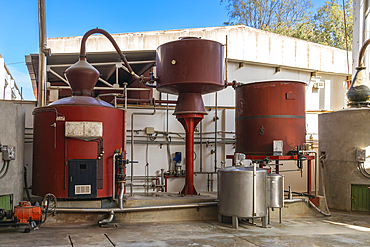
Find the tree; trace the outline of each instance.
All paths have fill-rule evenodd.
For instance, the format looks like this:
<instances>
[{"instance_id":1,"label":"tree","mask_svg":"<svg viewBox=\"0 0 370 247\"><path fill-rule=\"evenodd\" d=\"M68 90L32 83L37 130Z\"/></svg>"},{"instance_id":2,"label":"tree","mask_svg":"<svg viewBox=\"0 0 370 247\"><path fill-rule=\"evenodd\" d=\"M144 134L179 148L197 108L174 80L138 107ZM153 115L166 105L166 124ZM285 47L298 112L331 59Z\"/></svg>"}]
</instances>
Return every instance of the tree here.
<instances>
[{"instance_id":1,"label":"tree","mask_svg":"<svg viewBox=\"0 0 370 247\"><path fill-rule=\"evenodd\" d=\"M228 25L242 24L259 29L310 41L343 49L346 49L346 38L344 26L344 20L343 7L335 0L327 0L324 5L318 9L317 13L313 15L312 12L313 5L311 4L311 0L228 0L227 8L229 12L230 21L223 24ZM348 49L351 50L353 17L352 16L352 0L346 0L345 5Z\"/></svg>"},{"instance_id":2,"label":"tree","mask_svg":"<svg viewBox=\"0 0 370 247\"><path fill-rule=\"evenodd\" d=\"M292 29L307 19L310 14L308 11L312 8L311 0L228 0L228 7L230 22L224 23L227 25L243 24L244 25L259 29L273 31L280 31L284 29Z\"/></svg>"},{"instance_id":3,"label":"tree","mask_svg":"<svg viewBox=\"0 0 370 247\"><path fill-rule=\"evenodd\" d=\"M344 20L343 7L335 0L329 0L321 7L320 7L314 17L314 35L312 41L314 42L343 49L346 49L346 33L347 31L347 40L348 48L350 51L352 46L353 20L353 14L352 16L353 9L352 4L352 0L346 0L345 4L346 22L346 31L345 28Z\"/></svg>"}]
</instances>

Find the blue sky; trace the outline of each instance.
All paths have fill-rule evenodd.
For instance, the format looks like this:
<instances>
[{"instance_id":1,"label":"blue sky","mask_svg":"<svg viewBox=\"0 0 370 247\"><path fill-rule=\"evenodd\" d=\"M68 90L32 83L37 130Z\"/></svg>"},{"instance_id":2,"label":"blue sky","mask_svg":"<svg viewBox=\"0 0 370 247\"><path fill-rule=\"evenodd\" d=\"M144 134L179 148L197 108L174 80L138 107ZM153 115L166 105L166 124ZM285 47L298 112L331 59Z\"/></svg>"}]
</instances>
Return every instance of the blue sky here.
<instances>
[{"instance_id":1,"label":"blue sky","mask_svg":"<svg viewBox=\"0 0 370 247\"><path fill-rule=\"evenodd\" d=\"M138 0L134 1L126 0L117 1L107 0L45 0L46 10L46 17L47 37L81 36L90 29L98 27L106 30L111 33L119 33L177 29L218 26L222 26L228 19L225 0L222 4L219 0ZM28 72L24 60L24 56L29 54L38 53L38 9L37 0L0 0L0 5L2 9L0 16L0 53L4 58L6 64L18 86L23 88L24 99L34 100L34 98ZM325 0L312 0L316 7L322 6Z\"/></svg>"}]
</instances>

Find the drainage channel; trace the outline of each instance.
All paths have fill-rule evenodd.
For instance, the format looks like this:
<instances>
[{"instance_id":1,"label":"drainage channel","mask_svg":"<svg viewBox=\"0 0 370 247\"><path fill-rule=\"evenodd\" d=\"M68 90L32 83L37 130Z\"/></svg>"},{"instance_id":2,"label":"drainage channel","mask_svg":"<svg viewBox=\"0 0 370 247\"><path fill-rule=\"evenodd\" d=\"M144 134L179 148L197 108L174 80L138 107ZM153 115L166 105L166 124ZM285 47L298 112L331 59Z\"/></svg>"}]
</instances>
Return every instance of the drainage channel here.
<instances>
[{"instance_id":1,"label":"drainage channel","mask_svg":"<svg viewBox=\"0 0 370 247\"><path fill-rule=\"evenodd\" d=\"M72 247L74 247L74 245L70 235L68 235L69 240Z\"/></svg>"},{"instance_id":2,"label":"drainage channel","mask_svg":"<svg viewBox=\"0 0 370 247\"><path fill-rule=\"evenodd\" d=\"M107 238L111 245L115 247L116 245L115 244L109 237L105 232L104 235L106 238ZM69 240L72 247L74 247L74 244L70 235L68 235Z\"/></svg>"},{"instance_id":3,"label":"drainage channel","mask_svg":"<svg viewBox=\"0 0 370 247\"><path fill-rule=\"evenodd\" d=\"M112 245L113 246L117 246L113 243L115 242L112 242L112 241L108 236L107 234L104 234L105 236L109 241Z\"/></svg>"}]
</instances>

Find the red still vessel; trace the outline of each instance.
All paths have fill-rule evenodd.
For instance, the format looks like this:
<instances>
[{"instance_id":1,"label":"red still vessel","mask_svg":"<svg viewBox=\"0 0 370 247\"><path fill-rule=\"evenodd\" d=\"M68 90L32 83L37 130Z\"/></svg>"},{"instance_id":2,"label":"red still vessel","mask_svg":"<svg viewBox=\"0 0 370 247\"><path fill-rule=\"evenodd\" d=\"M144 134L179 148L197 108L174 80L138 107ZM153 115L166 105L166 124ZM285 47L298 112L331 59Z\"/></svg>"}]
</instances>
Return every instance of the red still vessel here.
<instances>
[{"instance_id":1,"label":"red still vessel","mask_svg":"<svg viewBox=\"0 0 370 247\"><path fill-rule=\"evenodd\" d=\"M224 85L223 74L223 66L224 62L223 55L223 47L221 43L192 37L166 43L157 48L156 64L157 76L157 90L166 93L179 94L176 107L174 114L178 120L184 127L186 134L186 165L185 184L181 193L187 195L197 195L193 180L194 172L194 130L197 125L203 118L206 113L201 95L217 91L223 89Z\"/></svg>"},{"instance_id":2,"label":"red still vessel","mask_svg":"<svg viewBox=\"0 0 370 247\"><path fill-rule=\"evenodd\" d=\"M235 152L250 155L254 154L263 155L273 155L273 140L279 140L283 141L283 155L286 155L297 146L301 146L305 141L305 83L297 81L263 81L241 85L236 88L236 148Z\"/></svg>"},{"instance_id":3,"label":"red still vessel","mask_svg":"<svg viewBox=\"0 0 370 247\"><path fill-rule=\"evenodd\" d=\"M85 44L88 37L94 33L102 33L110 40L120 55L124 57L114 40L105 30L95 29L89 31L83 36L79 61L66 70L66 76L72 89L72 97L64 98L54 102L46 107L39 107L34 110L33 174L33 194L43 196L48 193L52 193L58 198L67 198L78 199L111 197L113 192L113 155L115 150L124 147L123 135L124 131L124 115L122 110L116 109L109 104L91 97L92 91L101 74L86 61L86 51Z\"/></svg>"},{"instance_id":4,"label":"red still vessel","mask_svg":"<svg viewBox=\"0 0 370 247\"><path fill-rule=\"evenodd\" d=\"M95 198L108 197L112 196L112 158L115 150L123 147L123 111L112 107L103 101L99 101L87 96L77 96L75 97L65 98L54 102L47 107L36 108L34 111L34 135L33 168L33 194L43 196L48 193L52 193L58 198ZM69 138L65 136L65 126L66 122L93 122L102 123L103 131L102 137L92 140L85 140L73 138ZM75 191L81 189L86 191ZM100 156L103 150L104 154Z\"/></svg>"}]
</instances>

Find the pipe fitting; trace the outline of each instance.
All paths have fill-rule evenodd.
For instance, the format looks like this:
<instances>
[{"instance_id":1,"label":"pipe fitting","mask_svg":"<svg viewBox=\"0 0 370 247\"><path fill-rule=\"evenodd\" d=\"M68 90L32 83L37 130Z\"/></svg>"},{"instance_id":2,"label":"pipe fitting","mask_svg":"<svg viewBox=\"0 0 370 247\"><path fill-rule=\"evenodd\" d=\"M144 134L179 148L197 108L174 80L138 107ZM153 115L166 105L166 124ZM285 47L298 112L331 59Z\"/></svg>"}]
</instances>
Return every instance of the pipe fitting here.
<instances>
[{"instance_id":1,"label":"pipe fitting","mask_svg":"<svg viewBox=\"0 0 370 247\"><path fill-rule=\"evenodd\" d=\"M111 212L110 210L110 214L109 218L105 219L102 220L98 222L99 226L106 225L112 222L114 218L115 213L114 213L113 209Z\"/></svg>"}]
</instances>

